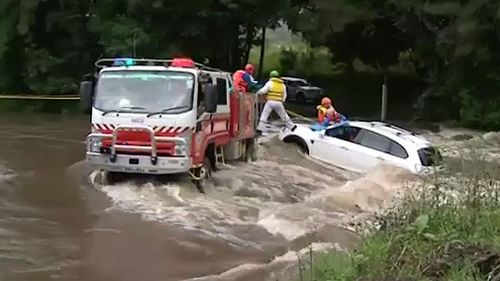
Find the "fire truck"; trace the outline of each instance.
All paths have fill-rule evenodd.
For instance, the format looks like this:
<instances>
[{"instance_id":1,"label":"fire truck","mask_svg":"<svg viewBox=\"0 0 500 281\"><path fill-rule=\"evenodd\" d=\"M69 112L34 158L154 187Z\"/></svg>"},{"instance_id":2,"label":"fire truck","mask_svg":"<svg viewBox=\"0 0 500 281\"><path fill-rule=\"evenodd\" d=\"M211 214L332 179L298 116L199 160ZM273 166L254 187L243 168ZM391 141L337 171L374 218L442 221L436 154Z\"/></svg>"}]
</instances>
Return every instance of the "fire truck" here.
<instances>
[{"instance_id":1,"label":"fire truck","mask_svg":"<svg viewBox=\"0 0 500 281\"><path fill-rule=\"evenodd\" d=\"M197 63L188 58L176 58L172 59L100 59L95 64L95 72L80 83L80 99L82 107L91 114L91 131L86 140L86 160L94 170L104 171L110 177L117 174L151 174L155 175L188 174L200 192L204 192L204 183L216 170L221 169L226 161L246 160L253 155L256 133L257 100L255 95L233 90L231 73Z\"/></svg>"}]
</instances>

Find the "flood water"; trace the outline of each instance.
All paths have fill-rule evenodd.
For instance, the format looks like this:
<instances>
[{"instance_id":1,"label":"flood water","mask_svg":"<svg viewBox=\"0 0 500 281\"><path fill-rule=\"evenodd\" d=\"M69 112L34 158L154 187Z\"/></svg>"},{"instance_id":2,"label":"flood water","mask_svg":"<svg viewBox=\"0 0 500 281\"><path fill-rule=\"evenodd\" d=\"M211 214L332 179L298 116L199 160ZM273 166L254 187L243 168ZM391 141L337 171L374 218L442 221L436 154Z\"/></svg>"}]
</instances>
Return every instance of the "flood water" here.
<instances>
[{"instance_id":1,"label":"flood water","mask_svg":"<svg viewBox=\"0 0 500 281\"><path fill-rule=\"evenodd\" d=\"M186 177L166 179L129 179L111 186L101 186L94 181L98 173L89 170L84 161L84 139L89 130L89 117L72 117L16 114L0 115L0 280L104 280L288 280L294 275L289 268L297 264L297 252L312 242L318 247L348 250L356 245L358 237L345 227L352 217L377 205L389 196L388 191L410 176L405 172L392 169L383 169L363 177L313 161L302 155L293 147L272 139L259 147L259 160L251 163L229 163L225 169L216 173L205 195L199 194Z\"/></svg>"}]
</instances>

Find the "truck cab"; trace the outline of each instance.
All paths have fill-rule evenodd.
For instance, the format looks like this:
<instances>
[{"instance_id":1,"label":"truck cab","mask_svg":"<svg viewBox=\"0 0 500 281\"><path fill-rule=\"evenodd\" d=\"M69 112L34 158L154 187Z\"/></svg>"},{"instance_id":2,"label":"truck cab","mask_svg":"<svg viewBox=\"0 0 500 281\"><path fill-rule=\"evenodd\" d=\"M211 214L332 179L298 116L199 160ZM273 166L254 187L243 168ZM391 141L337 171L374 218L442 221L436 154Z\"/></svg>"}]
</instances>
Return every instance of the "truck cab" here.
<instances>
[{"instance_id":1,"label":"truck cab","mask_svg":"<svg viewBox=\"0 0 500 281\"><path fill-rule=\"evenodd\" d=\"M240 145L254 139L253 121L246 118L248 114L254 115L254 100L249 96L242 98L237 95L232 95L231 77L229 73L196 63L189 59L168 60L146 59L103 59L96 62L96 73L91 81L82 81L80 89L81 101L84 108L91 113L91 132L87 137L86 159L93 169L100 170L110 173L170 174L189 173L196 184L206 177L224 160L223 151L234 143ZM232 156L237 159L240 155ZM250 129L243 133L245 128Z\"/></svg>"}]
</instances>

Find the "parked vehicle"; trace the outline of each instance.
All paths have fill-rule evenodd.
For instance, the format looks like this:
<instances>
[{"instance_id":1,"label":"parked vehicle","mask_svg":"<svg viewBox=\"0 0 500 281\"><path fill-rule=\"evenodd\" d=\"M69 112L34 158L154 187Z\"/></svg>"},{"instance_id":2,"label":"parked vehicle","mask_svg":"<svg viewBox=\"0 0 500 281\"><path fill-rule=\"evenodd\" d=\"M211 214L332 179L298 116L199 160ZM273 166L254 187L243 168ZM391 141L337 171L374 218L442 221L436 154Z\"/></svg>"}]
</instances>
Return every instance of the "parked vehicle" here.
<instances>
[{"instance_id":1,"label":"parked vehicle","mask_svg":"<svg viewBox=\"0 0 500 281\"><path fill-rule=\"evenodd\" d=\"M381 122L370 122L353 121L338 125L333 125L318 131L313 131L309 125L300 124L294 132L283 128L278 135L282 141L296 143L306 153L312 157L345 169L357 172L366 172L383 163L389 164L404 168L416 174L431 172L433 167L441 169L440 165L442 158L438 150L431 145L426 139L402 128Z\"/></svg>"},{"instance_id":2,"label":"parked vehicle","mask_svg":"<svg viewBox=\"0 0 500 281\"><path fill-rule=\"evenodd\" d=\"M188 173L202 192L202 180L209 177L224 161L245 158L247 151L251 151L255 136L255 95L231 92L232 81L230 73L196 63L189 59L103 59L96 62L96 73L90 81L82 81L80 88L81 103L86 111L91 111L91 132L87 137L86 159L93 169L105 171L109 174L117 173L166 175Z\"/></svg>"},{"instance_id":3,"label":"parked vehicle","mask_svg":"<svg viewBox=\"0 0 500 281\"><path fill-rule=\"evenodd\" d=\"M287 90L287 100L296 102L302 104L309 102L315 103L319 101L323 96L323 91L321 88L310 85L306 80L300 78L290 77L281 77L282 80L284 80Z\"/></svg>"}]
</instances>

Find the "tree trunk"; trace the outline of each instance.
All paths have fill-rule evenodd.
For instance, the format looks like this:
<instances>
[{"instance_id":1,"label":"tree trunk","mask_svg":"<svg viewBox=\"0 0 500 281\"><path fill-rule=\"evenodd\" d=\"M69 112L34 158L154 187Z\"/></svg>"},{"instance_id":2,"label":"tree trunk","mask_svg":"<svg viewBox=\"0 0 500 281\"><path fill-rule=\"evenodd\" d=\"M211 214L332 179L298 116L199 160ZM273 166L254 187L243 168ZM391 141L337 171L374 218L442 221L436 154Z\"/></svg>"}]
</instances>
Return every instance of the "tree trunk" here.
<instances>
[{"instance_id":1,"label":"tree trunk","mask_svg":"<svg viewBox=\"0 0 500 281\"><path fill-rule=\"evenodd\" d=\"M252 45L255 35L255 30L253 25L248 25L246 29L247 33L246 39L245 41L243 57L243 64L245 64L249 62L249 57L251 49L253 44Z\"/></svg>"}]
</instances>

